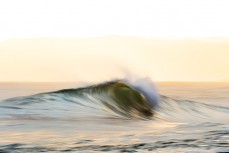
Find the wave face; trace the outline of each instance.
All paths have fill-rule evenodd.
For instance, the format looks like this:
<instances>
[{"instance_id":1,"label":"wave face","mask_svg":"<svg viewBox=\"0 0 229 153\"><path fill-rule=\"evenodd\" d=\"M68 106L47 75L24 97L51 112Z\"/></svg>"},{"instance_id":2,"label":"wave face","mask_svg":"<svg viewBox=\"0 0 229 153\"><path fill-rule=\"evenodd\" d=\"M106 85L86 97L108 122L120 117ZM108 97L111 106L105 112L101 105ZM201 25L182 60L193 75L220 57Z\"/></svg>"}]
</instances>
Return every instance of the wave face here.
<instances>
[{"instance_id":1,"label":"wave face","mask_svg":"<svg viewBox=\"0 0 229 153\"><path fill-rule=\"evenodd\" d=\"M74 89L66 89L58 91L34 95L30 96L13 98L5 100L0 103L0 119L45 119L68 120L72 120L77 119L84 120L98 118L126 118L130 119L159 120L174 122L174 121L181 122L198 121L203 120L228 121L227 116L229 112L229 108L200 103L191 101L187 101L175 100L162 95L158 96L153 87L148 80L142 80L135 83L130 83L126 81L114 81L86 87Z\"/></svg>"}]
</instances>

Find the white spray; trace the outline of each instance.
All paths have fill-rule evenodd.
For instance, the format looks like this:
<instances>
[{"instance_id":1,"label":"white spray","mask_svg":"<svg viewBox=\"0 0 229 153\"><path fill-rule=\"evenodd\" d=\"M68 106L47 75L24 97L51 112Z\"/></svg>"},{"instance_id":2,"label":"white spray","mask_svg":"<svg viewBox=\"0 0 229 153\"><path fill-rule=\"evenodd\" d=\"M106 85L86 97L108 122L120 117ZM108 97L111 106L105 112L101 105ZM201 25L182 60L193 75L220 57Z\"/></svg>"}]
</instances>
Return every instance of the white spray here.
<instances>
[{"instance_id":1,"label":"white spray","mask_svg":"<svg viewBox=\"0 0 229 153\"><path fill-rule=\"evenodd\" d=\"M129 71L131 70L124 68L126 67L121 67L120 69L124 75L124 79L119 78L113 79L113 81L118 80L122 80L127 83L135 89L142 93L144 97L148 100L151 107L154 107L158 105L158 100L159 102L160 97L159 93L158 93L154 83L153 82L150 78L144 78L138 75L132 71Z\"/></svg>"},{"instance_id":2,"label":"white spray","mask_svg":"<svg viewBox=\"0 0 229 153\"><path fill-rule=\"evenodd\" d=\"M135 81L125 80L128 84L129 84L135 89L142 93L147 100L148 100L151 107L155 107L158 103L159 99L159 95L154 84L150 79L146 78L142 79L139 79Z\"/></svg>"}]
</instances>

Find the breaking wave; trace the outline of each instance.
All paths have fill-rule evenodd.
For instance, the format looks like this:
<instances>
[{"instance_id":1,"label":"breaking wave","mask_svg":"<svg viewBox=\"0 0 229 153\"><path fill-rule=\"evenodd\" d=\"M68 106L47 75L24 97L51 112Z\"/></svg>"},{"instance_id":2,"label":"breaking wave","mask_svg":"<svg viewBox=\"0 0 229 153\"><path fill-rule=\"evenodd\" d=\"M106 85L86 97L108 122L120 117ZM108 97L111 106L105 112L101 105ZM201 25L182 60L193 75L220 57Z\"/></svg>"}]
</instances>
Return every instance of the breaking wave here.
<instances>
[{"instance_id":1,"label":"breaking wave","mask_svg":"<svg viewBox=\"0 0 229 153\"><path fill-rule=\"evenodd\" d=\"M11 98L0 102L0 119L46 119L69 120L73 119L80 120L88 120L100 117L105 118L121 118L134 119L155 120L172 121L185 122L203 120L213 120L217 121L222 120L228 120L226 117L229 112L229 108L225 107L211 105L187 100L175 100L157 93L153 84L150 80L145 79L132 83L125 80L121 80L113 81L81 88L60 90L55 92L43 93L30 96Z\"/></svg>"}]
</instances>

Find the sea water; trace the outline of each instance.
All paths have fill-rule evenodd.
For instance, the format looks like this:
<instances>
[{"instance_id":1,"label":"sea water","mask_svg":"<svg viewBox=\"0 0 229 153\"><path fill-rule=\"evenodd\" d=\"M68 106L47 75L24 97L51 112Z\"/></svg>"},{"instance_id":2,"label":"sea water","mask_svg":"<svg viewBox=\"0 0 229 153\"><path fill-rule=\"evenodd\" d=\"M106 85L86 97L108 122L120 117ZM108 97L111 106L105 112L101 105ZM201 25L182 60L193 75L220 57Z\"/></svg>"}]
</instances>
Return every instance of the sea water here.
<instances>
[{"instance_id":1,"label":"sea water","mask_svg":"<svg viewBox=\"0 0 229 153\"><path fill-rule=\"evenodd\" d=\"M135 102L124 105L119 105L122 101L122 95L113 94L113 90L107 93L107 90L114 87L97 85L82 88L78 83L0 83L0 153L15 152L90 152L172 152L188 152L192 153L197 152L229 152L229 83L155 83L159 94L159 98L157 106L152 107L152 117L145 116L136 111L142 111L142 109L133 110L132 108L141 107ZM124 97L124 101L130 97ZM109 105L103 105L108 102ZM129 105L134 106L129 108Z\"/></svg>"}]
</instances>

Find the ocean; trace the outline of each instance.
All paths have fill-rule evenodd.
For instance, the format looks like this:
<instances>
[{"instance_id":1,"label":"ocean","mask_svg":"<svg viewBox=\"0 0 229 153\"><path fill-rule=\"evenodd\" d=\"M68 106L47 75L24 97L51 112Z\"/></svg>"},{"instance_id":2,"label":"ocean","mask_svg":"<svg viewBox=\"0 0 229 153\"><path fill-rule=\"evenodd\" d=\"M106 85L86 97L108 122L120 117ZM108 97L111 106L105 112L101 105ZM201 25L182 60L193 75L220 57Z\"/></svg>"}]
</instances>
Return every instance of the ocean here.
<instances>
[{"instance_id":1,"label":"ocean","mask_svg":"<svg viewBox=\"0 0 229 153\"><path fill-rule=\"evenodd\" d=\"M85 153L108 152L134 152L145 153L149 152L164 153L181 153L185 152L190 153L218 153L229 152L229 83L208 83L168 82L161 82L155 83L157 88L158 96L151 97L155 92L151 93L150 88L137 88L142 85L135 86L126 82L121 80L96 84L64 83L0 83L0 153L61 152L80 152Z\"/></svg>"}]
</instances>

